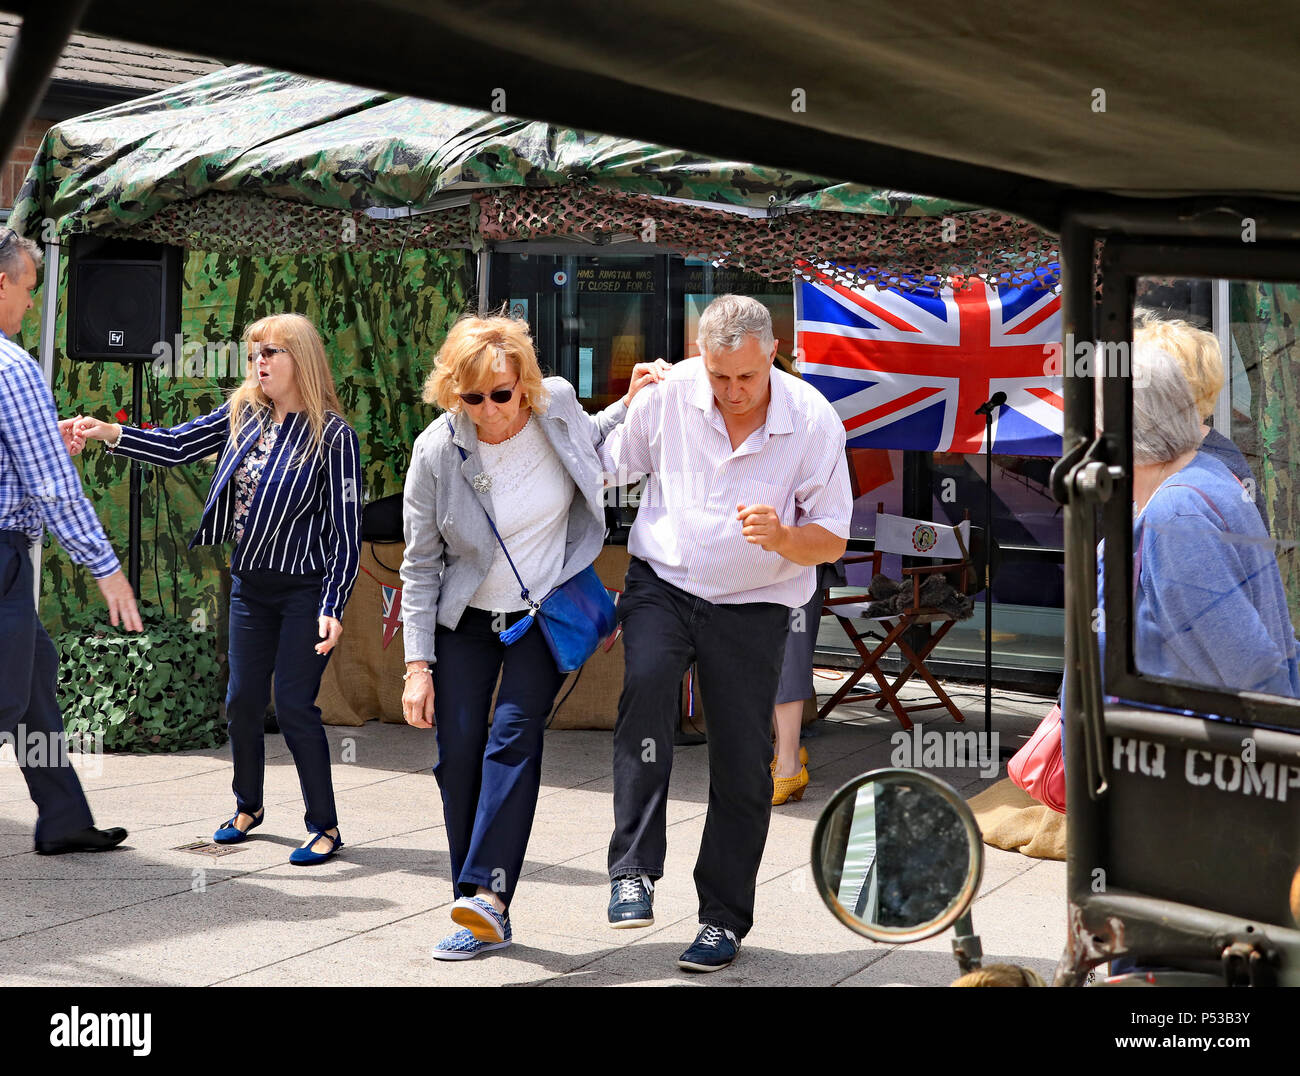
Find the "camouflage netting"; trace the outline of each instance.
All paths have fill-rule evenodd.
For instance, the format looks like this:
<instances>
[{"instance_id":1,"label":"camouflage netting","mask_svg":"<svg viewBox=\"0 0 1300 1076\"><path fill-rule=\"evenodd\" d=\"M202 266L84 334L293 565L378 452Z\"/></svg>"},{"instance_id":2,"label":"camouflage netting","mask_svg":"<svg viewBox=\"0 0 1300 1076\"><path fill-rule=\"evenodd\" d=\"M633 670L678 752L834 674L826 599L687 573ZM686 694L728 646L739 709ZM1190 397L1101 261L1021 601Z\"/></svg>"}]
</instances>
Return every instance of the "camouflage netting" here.
<instances>
[{"instance_id":1,"label":"camouflage netting","mask_svg":"<svg viewBox=\"0 0 1300 1076\"><path fill-rule=\"evenodd\" d=\"M652 243L779 281L789 281L793 267L804 261L820 265L824 273L852 287L865 285L917 287L953 275L1029 282L1039 268L1058 259L1055 240L1029 223L1009 216L989 213L955 213L942 217L901 217L842 212L799 211L756 217L648 196L570 188L555 190L502 189L475 195L480 207L480 232L487 240L518 240L578 234L614 242L623 237Z\"/></svg>"},{"instance_id":2,"label":"camouflage netting","mask_svg":"<svg viewBox=\"0 0 1300 1076\"><path fill-rule=\"evenodd\" d=\"M211 193L195 200L171 204L141 223L112 233L119 236L226 254L258 256L332 254L338 251L367 252L424 249L450 249L470 246L473 233L473 205L455 206L427 216L392 220L375 220L363 212L338 210L249 194Z\"/></svg>"},{"instance_id":3,"label":"camouflage netting","mask_svg":"<svg viewBox=\"0 0 1300 1076\"><path fill-rule=\"evenodd\" d=\"M851 286L922 286L929 280L957 275L1023 282L1058 257L1054 240L1025 221L992 213L956 213L943 217L904 217L803 210L772 216L752 216L654 197L588 188L569 187L540 189L502 188L474 194L472 203L413 217L377 220L360 211L344 211L245 194L210 193L198 199L169 205L138 225L116 231L121 236L230 254L284 255L398 249L477 247L480 241L508 241L579 236L598 245L632 239L748 271L775 281L788 281L794 266L807 262L821 266L824 273Z\"/></svg>"}]
</instances>

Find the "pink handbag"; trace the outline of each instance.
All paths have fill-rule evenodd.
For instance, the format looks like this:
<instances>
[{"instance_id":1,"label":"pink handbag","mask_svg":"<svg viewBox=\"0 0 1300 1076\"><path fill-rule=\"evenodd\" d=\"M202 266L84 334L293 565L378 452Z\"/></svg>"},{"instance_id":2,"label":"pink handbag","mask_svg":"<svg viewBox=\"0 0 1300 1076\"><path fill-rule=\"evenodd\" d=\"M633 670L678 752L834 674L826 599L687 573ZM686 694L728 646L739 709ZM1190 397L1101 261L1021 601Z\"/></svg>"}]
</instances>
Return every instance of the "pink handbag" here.
<instances>
[{"instance_id":1,"label":"pink handbag","mask_svg":"<svg viewBox=\"0 0 1300 1076\"><path fill-rule=\"evenodd\" d=\"M1007 763L1007 773L1012 782L1032 797L1055 811L1064 814L1066 810L1065 777L1061 741L1061 711L1058 703L1043 719L1029 740Z\"/></svg>"}]
</instances>

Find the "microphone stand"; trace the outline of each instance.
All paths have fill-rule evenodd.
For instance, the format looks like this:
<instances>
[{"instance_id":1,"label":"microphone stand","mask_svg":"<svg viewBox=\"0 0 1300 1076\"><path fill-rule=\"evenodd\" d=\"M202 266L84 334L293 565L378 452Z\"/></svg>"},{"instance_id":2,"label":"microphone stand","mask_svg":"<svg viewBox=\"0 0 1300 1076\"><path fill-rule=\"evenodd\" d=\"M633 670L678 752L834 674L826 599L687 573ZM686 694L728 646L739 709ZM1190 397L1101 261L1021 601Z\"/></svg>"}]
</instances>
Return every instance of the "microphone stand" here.
<instances>
[{"instance_id":1,"label":"microphone stand","mask_svg":"<svg viewBox=\"0 0 1300 1076\"><path fill-rule=\"evenodd\" d=\"M985 633L985 745L991 745L991 675L992 653L992 609L991 576L993 511L991 483L992 429L993 407L989 407L985 412L986 435L985 446L985 516L984 597Z\"/></svg>"},{"instance_id":2,"label":"microphone stand","mask_svg":"<svg viewBox=\"0 0 1300 1076\"><path fill-rule=\"evenodd\" d=\"M998 392L976 410L976 414L982 414L985 419L985 529L984 554L985 670L985 745L992 745L991 699L992 623L991 566L993 539L993 511L991 458L992 454L992 425L994 411L1006 403L1006 392Z\"/></svg>"}]
</instances>

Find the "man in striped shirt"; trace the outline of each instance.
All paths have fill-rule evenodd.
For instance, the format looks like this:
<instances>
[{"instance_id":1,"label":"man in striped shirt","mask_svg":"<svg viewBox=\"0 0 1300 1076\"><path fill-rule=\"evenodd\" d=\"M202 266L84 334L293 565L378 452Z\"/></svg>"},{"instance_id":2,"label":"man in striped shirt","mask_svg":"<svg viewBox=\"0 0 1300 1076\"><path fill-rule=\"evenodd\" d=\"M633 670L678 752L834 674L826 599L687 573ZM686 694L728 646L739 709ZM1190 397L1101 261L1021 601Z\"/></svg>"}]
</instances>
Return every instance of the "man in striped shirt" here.
<instances>
[{"instance_id":1,"label":"man in striped shirt","mask_svg":"<svg viewBox=\"0 0 1300 1076\"><path fill-rule=\"evenodd\" d=\"M88 566L108 606L111 623L138 632L142 627L132 590L69 461L73 419L59 424L52 394L33 358L9 339L19 330L36 284L41 252L33 242L0 228L0 740L13 743L32 798L38 809L34 849L40 854L106 850L119 844L128 835L123 828L97 830L76 773L68 763L62 718L57 703L58 653L36 615L31 548L48 525L75 561Z\"/></svg>"},{"instance_id":2,"label":"man in striped shirt","mask_svg":"<svg viewBox=\"0 0 1300 1076\"><path fill-rule=\"evenodd\" d=\"M776 350L769 311L752 298L727 295L713 301L701 316L698 339L701 355L678 364L654 393L641 394L601 450L603 463L623 485L633 474L650 476L628 542L631 561L619 610L625 642L625 676L614 737L615 827L608 854L611 885L609 923L616 928L651 925L654 882L661 878L666 850L666 806L681 679L694 661L708 726L710 785L708 811L695 872L701 930L677 963L685 970L712 971L730 965L752 923L756 879L769 824L772 792L770 727L791 610L811 598L819 563L837 560L845 551L852 509L843 426L833 408L815 389L772 366Z\"/></svg>"}]
</instances>

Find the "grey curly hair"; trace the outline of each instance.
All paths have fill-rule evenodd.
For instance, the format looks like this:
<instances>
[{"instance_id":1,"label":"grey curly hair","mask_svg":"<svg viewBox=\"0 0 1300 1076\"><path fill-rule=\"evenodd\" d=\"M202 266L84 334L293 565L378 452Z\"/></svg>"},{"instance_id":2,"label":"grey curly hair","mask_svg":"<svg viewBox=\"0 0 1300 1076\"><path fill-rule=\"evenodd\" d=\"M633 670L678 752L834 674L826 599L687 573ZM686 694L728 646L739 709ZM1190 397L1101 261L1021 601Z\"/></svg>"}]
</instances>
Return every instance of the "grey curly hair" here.
<instances>
[{"instance_id":1,"label":"grey curly hair","mask_svg":"<svg viewBox=\"0 0 1300 1076\"><path fill-rule=\"evenodd\" d=\"M1139 338L1132 349L1133 402L1133 442L1134 462L1138 464L1165 463L1199 447L1202 439L1201 420L1193 393L1178 359L1152 341Z\"/></svg>"},{"instance_id":2,"label":"grey curly hair","mask_svg":"<svg viewBox=\"0 0 1300 1076\"><path fill-rule=\"evenodd\" d=\"M42 253L40 247L33 241L16 233L13 229L2 227L0 231L0 272L13 276L21 266L19 254L24 254L30 259L35 269L39 272L42 262Z\"/></svg>"}]
</instances>

